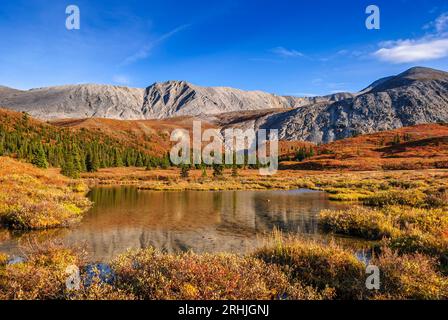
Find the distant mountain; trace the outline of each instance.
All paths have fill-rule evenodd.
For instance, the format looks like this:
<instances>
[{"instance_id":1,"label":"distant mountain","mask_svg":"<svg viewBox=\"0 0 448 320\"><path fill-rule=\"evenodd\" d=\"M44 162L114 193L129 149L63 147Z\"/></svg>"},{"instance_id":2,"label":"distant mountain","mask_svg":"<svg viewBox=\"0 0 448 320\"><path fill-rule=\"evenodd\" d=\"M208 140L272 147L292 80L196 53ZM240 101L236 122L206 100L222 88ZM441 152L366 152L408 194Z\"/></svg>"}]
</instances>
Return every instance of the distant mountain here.
<instances>
[{"instance_id":1,"label":"distant mountain","mask_svg":"<svg viewBox=\"0 0 448 320\"><path fill-rule=\"evenodd\" d=\"M319 97L305 97L279 96L259 91L243 91L238 89L223 87L202 87L183 81L171 81L154 84L145 89L103 85L77 85L43 88L23 91L0 86L0 106L17 111L25 111L35 117L42 119L79 118L104 118L126 120L163 119L182 116L195 117L210 121L223 128L228 127L251 128L275 128L279 130L281 139L308 141L318 143L325 143L356 135L394 129L418 124L448 122L448 72L416 66L398 75L377 80L365 89L357 93L340 93Z\"/></svg>"},{"instance_id":2,"label":"distant mountain","mask_svg":"<svg viewBox=\"0 0 448 320\"><path fill-rule=\"evenodd\" d=\"M194 116L204 114L216 114L228 112L239 111L271 109L281 108L284 109L293 107L295 103L295 99L290 100L284 97L274 95L259 91L243 91L238 89L223 87L202 87L194 85L184 81L170 81L163 83L156 83L146 89L142 112L146 118L156 118L158 119L176 116Z\"/></svg>"},{"instance_id":3,"label":"distant mountain","mask_svg":"<svg viewBox=\"0 0 448 320\"><path fill-rule=\"evenodd\" d=\"M37 118L48 120L58 118L84 118L93 117L123 119L141 119L141 108L144 98L144 90L124 87L87 84L89 85L76 85L42 88L23 91L3 87L0 91L0 107L4 107L16 111L24 111Z\"/></svg>"},{"instance_id":4,"label":"distant mountain","mask_svg":"<svg viewBox=\"0 0 448 320\"><path fill-rule=\"evenodd\" d=\"M323 97L304 98L279 96L259 91L246 91L225 87L202 87L183 81L169 81L162 83L156 83L145 89L132 88L116 86L88 84L82 85L72 85L34 89L23 91L5 87L0 87L0 106L17 111L24 111L37 118L44 120L62 118L85 118L94 117L126 120L149 119L161 119L180 116L214 115L229 112L274 109L288 109L325 101L336 101L353 96L348 93L335 94Z\"/></svg>"},{"instance_id":5,"label":"distant mountain","mask_svg":"<svg viewBox=\"0 0 448 320\"><path fill-rule=\"evenodd\" d=\"M434 123L448 123L448 73L441 71L425 68L413 68L397 76L386 78L378 81L354 97L331 103L322 103L305 106L286 112L281 112L269 115L258 121L258 128L278 128L281 138L289 140L301 140L319 143L325 143L356 135L400 128L419 124Z\"/></svg>"}]
</instances>

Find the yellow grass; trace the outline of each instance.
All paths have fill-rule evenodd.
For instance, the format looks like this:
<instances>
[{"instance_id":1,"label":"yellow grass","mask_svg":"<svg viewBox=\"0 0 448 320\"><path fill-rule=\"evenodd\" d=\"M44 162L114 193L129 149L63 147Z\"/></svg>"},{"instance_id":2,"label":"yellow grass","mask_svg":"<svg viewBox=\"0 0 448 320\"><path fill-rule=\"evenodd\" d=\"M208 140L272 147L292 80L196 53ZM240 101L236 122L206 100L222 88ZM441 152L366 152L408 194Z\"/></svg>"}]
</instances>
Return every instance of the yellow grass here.
<instances>
[{"instance_id":1,"label":"yellow grass","mask_svg":"<svg viewBox=\"0 0 448 320\"><path fill-rule=\"evenodd\" d=\"M44 229L67 226L73 223L80 221L82 215L90 206L90 202L86 199L84 195L87 190L86 186L80 181L73 182L57 173L36 168L29 164L24 163L5 157L0 157L0 223L12 229L30 230L31 229Z\"/></svg>"}]
</instances>

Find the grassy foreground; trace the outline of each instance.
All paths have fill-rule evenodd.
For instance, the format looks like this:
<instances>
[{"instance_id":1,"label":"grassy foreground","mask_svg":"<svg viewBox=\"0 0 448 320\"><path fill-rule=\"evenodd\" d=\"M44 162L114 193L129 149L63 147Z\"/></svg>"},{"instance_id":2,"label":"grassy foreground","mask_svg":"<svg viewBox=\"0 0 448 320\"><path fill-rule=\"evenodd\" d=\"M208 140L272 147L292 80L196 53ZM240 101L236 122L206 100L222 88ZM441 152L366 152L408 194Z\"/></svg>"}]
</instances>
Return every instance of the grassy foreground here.
<instances>
[{"instance_id":1,"label":"grassy foreground","mask_svg":"<svg viewBox=\"0 0 448 320\"><path fill-rule=\"evenodd\" d=\"M155 169L149 171L139 168L111 168L101 169L95 173L85 173L81 175L83 181L90 186L107 185L135 185L142 189L166 191L199 190L205 191L214 190L285 190L301 188L307 188L329 192L331 200L348 201L357 201L376 194L381 191L385 192L407 190L408 195L415 189L428 195L442 193L448 186L448 169L401 170L393 171L329 171L281 170L272 176L261 176L258 170L250 169L236 171L238 176L232 176L232 170L225 170L222 177L214 178L212 170L207 170L204 178L202 170L191 170L188 178L181 178L180 170L176 168L163 170Z\"/></svg>"},{"instance_id":2,"label":"grassy foreground","mask_svg":"<svg viewBox=\"0 0 448 320\"><path fill-rule=\"evenodd\" d=\"M347 199L356 198L365 206L356 206L348 210L340 211L333 211L325 210L320 213L320 224L325 230L340 234L359 237L370 240L383 240L391 250L397 250L400 254L409 253L420 253L436 258L440 262L441 268L444 272L448 272L448 181L445 175L440 173L434 174L414 172L406 178L384 180L378 188L374 180L367 180L357 185L349 182L342 186L334 187L327 191L333 192L336 199ZM371 184L370 188L362 187L367 184Z\"/></svg>"},{"instance_id":3,"label":"grassy foreground","mask_svg":"<svg viewBox=\"0 0 448 320\"><path fill-rule=\"evenodd\" d=\"M260 177L257 170L240 170L235 178L228 171L220 178L213 178L210 171L205 178L200 171L191 171L188 179L181 179L177 169L147 171L143 169L116 168L83 175L83 181L91 185L106 184L133 184L142 189L157 190L237 190L288 189L305 188L326 191L333 200L355 202L360 205L344 211L323 211L320 215L320 224L328 231L382 242L369 263L378 267L381 274L381 286L379 290L366 290L366 265L355 257L355 253L334 244L325 244L275 235L264 247L249 255L243 256L231 254L168 254L152 249L131 251L108 263L112 271L110 279L106 282L88 272L88 263L77 250L49 247L45 249L35 248L26 253L26 261L8 265L9 257L0 254L0 299L313 299L448 299L448 170L440 169L404 171L343 172L329 171L281 171L273 177ZM71 181L59 175L56 169L42 170L8 158L0 158L0 223L14 229L43 229L67 226L80 220L84 211L91 205L84 195L86 188L84 183ZM66 286L67 275L66 270L69 265L80 266L82 279L80 290L68 290Z\"/></svg>"},{"instance_id":4,"label":"grassy foreground","mask_svg":"<svg viewBox=\"0 0 448 320\"><path fill-rule=\"evenodd\" d=\"M66 249L54 248L43 250L35 249L27 254L27 261L11 265L6 264L6 256L0 256L0 299L200 299L256 299L260 300L283 299L317 300L326 299L448 299L448 278L439 271L437 261L422 254L410 254L400 255L386 248L370 262L381 269L381 290L367 290L365 285L366 279L366 265L355 258L354 253L338 246L276 236L265 247L250 255L242 256L231 254L207 254L199 255L192 253L168 254L152 249L132 251L118 257L110 263L111 272L108 277L108 281L101 280L101 272L86 272L86 266L78 250L74 251ZM66 284L68 275L65 270L71 265L79 266L81 270L81 284L78 290L68 290Z\"/></svg>"},{"instance_id":5,"label":"grassy foreground","mask_svg":"<svg viewBox=\"0 0 448 320\"><path fill-rule=\"evenodd\" d=\"M17 161L7 157L0 157L0 224L12 229L27 230L45 229L59 227L64 227L80 221L84 212L90 207L90 202L84 197L87 187L81 182L71 182L69 179L51 171L39 169L31 165Z\"/></svg>"}]
</instances>

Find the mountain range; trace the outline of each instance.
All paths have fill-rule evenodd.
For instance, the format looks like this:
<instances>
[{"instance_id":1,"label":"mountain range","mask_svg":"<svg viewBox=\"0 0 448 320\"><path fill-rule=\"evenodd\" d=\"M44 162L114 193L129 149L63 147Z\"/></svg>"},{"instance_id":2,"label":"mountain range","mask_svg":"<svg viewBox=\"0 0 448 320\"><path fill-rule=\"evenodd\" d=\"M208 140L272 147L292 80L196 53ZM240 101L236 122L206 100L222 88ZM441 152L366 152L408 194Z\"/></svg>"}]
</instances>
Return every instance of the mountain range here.
<instances>
[{"instance_id":1,"label":"mountain range","mask_svg":"<svg viewBox=\"0 0 448 320\"><path fill-rule=\"evenodd\" d=\"M165 119L182 116L201 118L222 128L229 127L279 129L280 139L309 141L316 143L325 143L356 135L394 129L418 124L448 122L448 72L419 67L415 67L395 76L387 77L376 81L359 93L340 93L319 97L304 97L280 96L259 91L243 91L238 89L223 87L202 87L183 81L171 81L153 84L145 89L93 84L64 86L33 89L25 91L0 86L0 107L26 112L39 119L50 120L65 118L105 118L123 120Z\"/></svg>"}]
</instances>

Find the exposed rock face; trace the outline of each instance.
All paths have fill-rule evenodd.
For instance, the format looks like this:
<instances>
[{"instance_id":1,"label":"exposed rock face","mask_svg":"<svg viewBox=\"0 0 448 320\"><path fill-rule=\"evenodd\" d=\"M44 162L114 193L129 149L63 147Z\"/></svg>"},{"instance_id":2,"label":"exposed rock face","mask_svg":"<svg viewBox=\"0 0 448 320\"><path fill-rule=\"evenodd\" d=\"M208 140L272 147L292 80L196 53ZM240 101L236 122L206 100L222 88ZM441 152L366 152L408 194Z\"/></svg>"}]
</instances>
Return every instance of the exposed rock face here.
<instances>
[{"instance_id":1,"label":"exposed rock face","mask_svg":"<svg viewBox=\"0 0 448 320\"><path fill-rule=\"evenodd\" d=\"M284 113L279 113L267 117L261 127L279 129L280 138L291 140L304 140L319 143L325 143L359 134L371 133L386 130L396 129L401 127L427 123L448 122L448 73L425 68L413 68L395 77L391 77L375 83L355 97L338 101L333 103L323 103L306 106Z\"/></svg>"},{"instance_id":2,"label":"exposed rock face","mask_svg":"<svg viewBox=\"0 0 448 320\"><path fill-rule=\"evenodd\" d=\"M145 100L143 106L143 112L146 118L163 118L186 115L193 116L204 114L216 114L235 111L257 110L281 108L289 108L294 106L294 100L290 101L284 97L274 95L259 91L244 91L232 88L220 87L201 87L182 81L172 81L163 83L157 83L151 86L146 89Z\"/></svg>"},{"instance_id":3,"label":"exposed rock face","mask_svg":"<svg viewBox=\"0 0 448 320\"><path fill-rule=\"evenodd\" d=\"M340 93L327 96L301 98L286 96L278 96L259 91L246 91L222 87L200 87L184 81L171 81L163 83L156 83L145 89L133 89L125 87L94 85L80 85L45 88L22 91L0 86L0 106L19 111L25 111L40 119L97 117L119 119L161 119L178 116L192 116L213 121L221 127L256 128L278 128L281 139L310 141L318 143L324 143L354 135L393 129L418 124L441 122L448 122L448 73L426 68L413 68L399 75L378 80L359 93Z\"/></svg>"},{"instance_id":4,"label":"exposed rock face","mask_svg":"<svg viewBox=\"0 0 448 320\"><path fill-rule=\"evenodd\" d=\"M0 106L19 111L25 111L34 117L46 120L58 118L80 118L93 117L129 120L138 119L160 119L178 116L214 115L228 112L273 109L286 109L311 104L322 101L337 101L352 94L339 94L323 97L303 98L278 96L260 91L244 91L232 88L222 87L200 87L184 81L171 81L162 83L155 83L146 89L142 89L114 86L89 84L42 88L22 91L4 87L0 87Z\"/></svg>"},{"instance_id":5,"label":"exposed rock face","mask_svg":"<svg viewBox=\"0 0 448 320\"><path fill-rule=\"evenodd\" d=\"M0 89L0 106L19 111L25 111L34 117L42 119L69 118L76 118L97 117L119 119L141 119L141 107L144 97L144 90L124 87L101 85L92 85L80 85L53 87L34 89L27 91L16 90L8 88Z\"/></svg>"}]
</instances>

